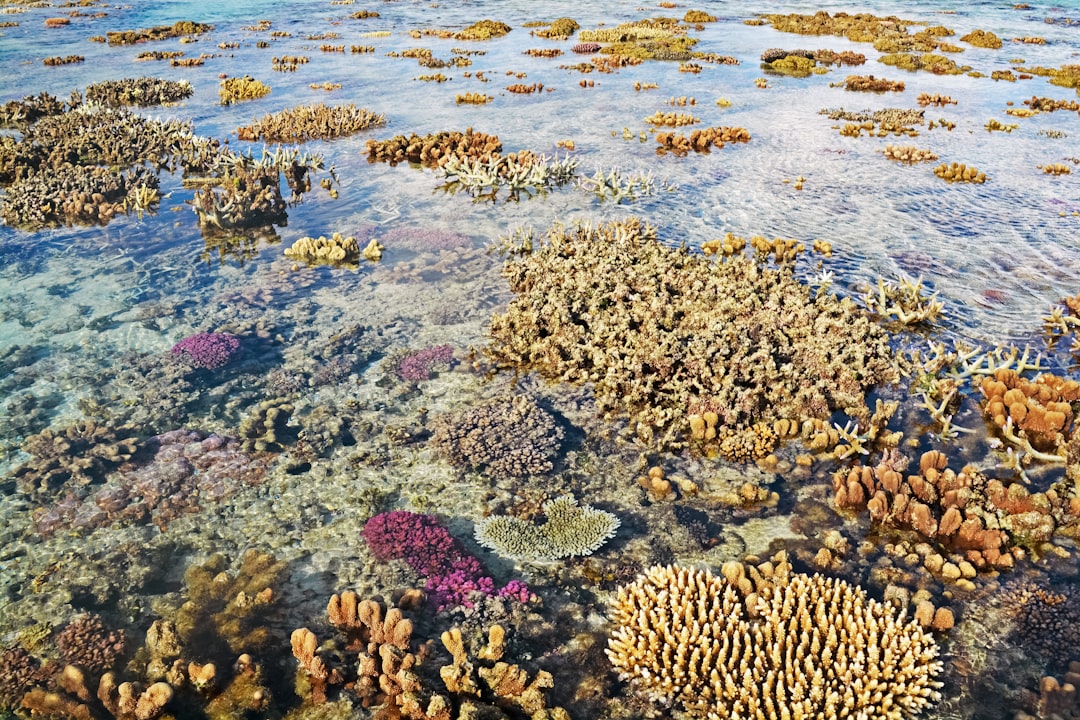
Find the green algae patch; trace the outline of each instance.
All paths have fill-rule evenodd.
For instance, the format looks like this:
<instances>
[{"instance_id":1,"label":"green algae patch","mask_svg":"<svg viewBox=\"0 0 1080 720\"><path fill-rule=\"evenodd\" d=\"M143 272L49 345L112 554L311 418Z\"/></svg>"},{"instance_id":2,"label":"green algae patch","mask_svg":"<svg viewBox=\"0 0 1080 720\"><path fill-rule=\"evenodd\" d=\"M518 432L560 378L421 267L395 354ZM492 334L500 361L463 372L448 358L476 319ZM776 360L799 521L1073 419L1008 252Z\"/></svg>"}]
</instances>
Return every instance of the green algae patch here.
<instances>
[{"instance_id":1,"label":"green algae patch","mask_svg":"<svg viewBox=\"0 0 1080 720\"><path fill-rule=\"evenodd\" d=\"M691 436L690 415L716 414L715 444L702 449L738 460L749 460L770 453L778 441L764 429L780 419L828 418L838 408L857 418L869 418L865 392L876 384L896 381L900 374L887 333L851 301L812 292L795 279L790 261L771 267L762 254L711 258L683 247L672 248L659 241L655 230L638 219L596 225L554 226L542 239L522 239L502 270L516 296L505 311L492 317L486 354L498 367L533 370L546 378L593 385L598 412L606 418L628 418L640 441L663 448L683 447Z\"/></svg>"}]
</instances>

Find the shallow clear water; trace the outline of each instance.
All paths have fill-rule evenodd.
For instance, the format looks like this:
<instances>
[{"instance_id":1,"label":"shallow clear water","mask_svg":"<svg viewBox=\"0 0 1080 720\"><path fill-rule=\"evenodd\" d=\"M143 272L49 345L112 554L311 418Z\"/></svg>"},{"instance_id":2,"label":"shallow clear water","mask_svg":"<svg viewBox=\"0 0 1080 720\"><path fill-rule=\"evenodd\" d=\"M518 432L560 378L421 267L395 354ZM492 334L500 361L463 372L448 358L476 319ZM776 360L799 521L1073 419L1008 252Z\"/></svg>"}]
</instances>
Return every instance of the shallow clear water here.
<instances>
[{"instance_id":1,"label":"shallow clear water","mask_svg":"<svg viewBox=\"0 0 1080 720\"><path fill-rule=\"evenodd\" d=\"M519 225L544 230L557 221L641 216L658 226L664 242L694 246L727 233L831 241L834 290L849 294L880 277L921 276L946 304L943 336L988 345L1041 345L1042 315L1080 289L1080 169L1062 177L1047 176L1036 166L1080 156L1078 113L1063 111L1016 119L1003 112L1033 95L1076 100L1076 91L1037 78L1010 83L989 79L993 70L1080 62L1080 5L1033 3L1024 10L1003 2L838 4L713 2L706 8L721 19L696 32L698 50L736 56L738 66L709 65L699 75L679 72L677 62L649 62L614 73L583 75L557 66L579 62L567 42L531 37L523 23L573 16L584 28L683 12L625 2L378 2L379 18L352 20L346 16L365 6L257 0L212 4L179 0L103 8L104 18L74 17L67 27L45 30L44 19L67 12L56 7L0 15L20 25L0 29L0 102L46 91L61 98L101 80L154 75L191 81L195 95L176 106L138 112L191 121L197 134L231 139L233 149L260 148L236 139L236 128L270 112L317 101L354 104L387 115L388 125L338 140L305 144L336 169L338 198L316 188L288 211L288 223L243 255L222 255L203 238L179 178L162 174L162 205L155 216L117 218L104 227L65 227L30 233L0 225L0 467L9 475L29 456L19 449L28 436L90 416L140 421L139 404L160 400L130 389L123 372L146 373L178 340L201 330L230 331L247 339L244 371L219 388L192 389L200 398L174 416L178 426L233 436L266 389L269 372L324 367L320 348L349 328L364 327L360 361L335 382L304 390L296 416L347 405L373 429L354 446L333 448L302 472L287 472L287 450L266 484L174 520L163 534L143 524L38 539L27 502L5 484L0 572L0 644L9 645L25 626L90 610L122 616L144 631L162 594L180 592L183 564L219 551L235 558L246 547L273 552L292 564L287 627L311 622L329 593L348 587L385 594L393 589L358 539L368 490L378 489L385 506L438 510L458 537L471 541L470 522L490 505L569 491L640 520L620 535L627 555L655 529L637 499L638 449L615 443L580 390L504 376L491 381L468 371L468 349L484 345L487 319L510 298L488 244ZM500 136L504 149L564 155L556 143L570 139L584 175L597 168L654 173L659 191L632 203L612 206L571 185L522 202L473 203L466 194L444 194L433 171L367 163L366 139L467 128ZM542 392L584 436L577 450L598 472L569 473L540 488L455 472L423 443L390 440L379 429L412 427L425 418L516 389ZM957 37L975 28L991 29L1006 41L1001 51L969 47L957 59L987 76L912 74L879 64L871 45L830 36L806 37L743 24L757 13L823 10L888 14L953 28ZM948 118L956 129L920 127L919 138L845 138L819 110L912 107L921 92L953 95L960 103L926 110L927 119ZM703 126L745 126L753 140L704 155L658 156L645 116L672 109L697 115ZM298 238L335 233L390 239L382 261L358 269L298 268L281 253ZM867 54L868 64L799 79L765 74L757 58L769 47L846 49ZM397 353L451 343L460 364L417 390L397 388L386 365ZM99 560L127 552L125 543L142 543L174 553L173 570L150 583L102 578ZM943 161L975 165L991 179L984 185L945 184L924 165L900 166L880 154L887 142L932 148ZM120 48L87 41L88 36L178 21L211 22L216 28L189 45L170 40ZM506 38L477 42L409 37L411 28L460 28L488 16L515 28ZM457 46L482 51L468 68L428 69L386 53L425 46L445 60ZM268 97L221 107L217 92L220 75L251 75L273 87ZM852 72L904 80L904 93L855 93L831 86ZM213 54L201 67L171 68L166 61L135 62L145 48ZM784 521L744 530L740 543L749 552L765 553ZM675 559L718 565L738 552L723 544L711 551L675 548ZM525 575L558 606L559 571L524 569ZM409 242L410 231L439 230L459 235L454 249ZM270 59L283 54L311 57L296 73L273 72ZM374 45L368 54L321 52L320 43ZM520 96L504 90L510 82L542 83L548 92ZM484 106L458 105L454 95L471 91L495 96ZM685 472L714 473L705 460L667 459ZM292 38L242 29L264 18ZM564 49L556 59L532 58L521 53L536 46ZM952 716L973 716L971 694L949 705ZM46 67L44 57L85 55L75 66ZM1020 125L1010 133L985 131L989 119ZM507 579L523 569L484 556ZM587 618L603 607L579 599L575 612ZM817 257L799 261L803 278L818 271ZM1046 38L1045 46L1009 42L1027 34ZM444 84L414 79L435 71L453 78ZM695 97L693 107L670 108L668 98ZM306 40L307 33L340 32L335 40ZM174 429L157 425L134 430L149 435ZM329 92L308 87L323 81L342 85ZM54 582L45 573L53 565L64 566ZM658 89L635 91L634 82L658 84ZM77 593L61 585L81 576Z\"/></svg>"}]
</instances>

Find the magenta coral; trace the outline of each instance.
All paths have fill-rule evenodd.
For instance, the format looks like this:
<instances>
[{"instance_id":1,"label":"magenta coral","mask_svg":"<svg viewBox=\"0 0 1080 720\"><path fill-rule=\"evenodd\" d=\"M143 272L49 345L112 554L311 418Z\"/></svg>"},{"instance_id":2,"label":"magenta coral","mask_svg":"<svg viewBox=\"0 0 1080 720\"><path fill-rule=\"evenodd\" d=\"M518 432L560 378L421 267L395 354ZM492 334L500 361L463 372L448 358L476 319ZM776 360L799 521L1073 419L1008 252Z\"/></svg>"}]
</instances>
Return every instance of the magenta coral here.
<instances>
[{"instance_id":1,"label":"magenta coral","mask_svg":"<svg viewBox=\"0 0 1080 720\"><path fill-rule=\"evenodd\" d=\"M182 356L193 366L206 369L216 369L224 366L233 358L240 348L240 342L236 336L226 333L203 332L185 338L172 347L172 355Z\"/></svg>"},{"instance_id":2,"label":"magenta coral","mask_svg":"<svg viewBox=\"0 0 1080 720\"><path fill-rule=\"evenodd\" d=\"M429 379L435 366L448 364L453 358L453 346L446 344L431 347L409 353L402 358L396 369L396 373L400 379L410 382L416 382Z\"/></svg>"},{"instance_id":3,"label":"magenta coral","mask_svg":"<svg viewBox=\"0 0 1080 720\"><path fill-rule=\"evenodd\" d=\"M434 516L406 511L390 511L373 516L365 525L362 534L375 557L381 561L402 560L417 573L426 579L426 589L431 596L439 611L459 606L471 607L470 594L496 595L494 582L477 559L468 553L463 547ZM523 583L515 581L502 590L510 589L508 593L500 591L498 596L511 597L522 597L522 588L531 597Z\"/></svg>"}]
</instances>

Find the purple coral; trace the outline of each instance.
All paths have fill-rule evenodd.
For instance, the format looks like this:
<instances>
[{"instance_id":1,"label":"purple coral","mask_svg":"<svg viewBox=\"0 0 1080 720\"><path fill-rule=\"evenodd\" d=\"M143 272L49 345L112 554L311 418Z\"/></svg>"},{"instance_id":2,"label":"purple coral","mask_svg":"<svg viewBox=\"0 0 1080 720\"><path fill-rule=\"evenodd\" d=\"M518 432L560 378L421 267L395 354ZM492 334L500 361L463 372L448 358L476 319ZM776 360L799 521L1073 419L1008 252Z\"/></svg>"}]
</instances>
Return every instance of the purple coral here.
<instances>
[{"instance_id":1,"label":"purple coral","mask_svg":"<svg viewBox=\"0 0 1080 720\"><path fill-rule=\"evenodd\" d=\"M236 336L226 333L202 332L185 338L174 345L171 351L173 355L181 356L196 368L215 369L225 366L236 355L240 347L240 341Z\"/></svg>"},{"instance_id":2,"label":"purple coral","mask_svg":"<svg viewBox=\"0 0 1080 720\"><path fill-rule=\"evenodd\" d=\"M594 42L581 42L583 43L578 43L572 46L572 51L579 54L590 54L598 52L601 48L601 44Z\"/></svg>"},{"instance_id":3,"label":"purple coral","mask_svg":"<svg viewBox=\"0 0 1080 720\"><path fill-rule=\"evenodd\" d=\"M431 347L408 353L400 360L395 371L399 378L408 382L415 382L430 379L433 368L439 365L447 365L453 358L453 349L451 345L446 344Z\"/></svg>"},{"instance_id":4,"label":"purple coral","mask_svg":"<svg viewBox=\"0 0 1080 720\"><path fill-rule=\"evenodd\" d=\"M496 595L494 582L477 559L468 553L461 544L434 516L406 511L392 511L376 515L369 519L362 532L374 556L381 561L402 560L413 570L426 579L426 589L432 596L439 611L459 606L471 607L470 595L477 592L487 595ZM508 593L500 592L500 596L521 597L524 584L517 581Z\"/></svg>"}]
</instances>

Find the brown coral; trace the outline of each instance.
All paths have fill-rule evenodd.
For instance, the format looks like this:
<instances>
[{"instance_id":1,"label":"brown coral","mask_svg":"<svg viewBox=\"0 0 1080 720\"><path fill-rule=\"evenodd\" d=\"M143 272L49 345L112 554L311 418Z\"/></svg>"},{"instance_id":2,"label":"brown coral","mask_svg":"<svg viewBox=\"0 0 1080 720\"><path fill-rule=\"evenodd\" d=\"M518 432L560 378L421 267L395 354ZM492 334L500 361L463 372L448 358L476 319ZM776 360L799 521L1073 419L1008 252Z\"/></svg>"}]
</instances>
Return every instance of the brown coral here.
<instances>
[{"instance_id":1,"label":"brown coral","mask_svg":"<svg viewBox=\"0 0 1080 720\"><path fill-rule=\"evenodd\" d=\"M34 457L13 471L13 475L21 491L28 494L37 495L58 491L68 484L85 485L103 481L107 473L129 460L139 447L132 428L127 426L113 428L87 420L69 426L60 431L48 429L27 438L23 444L23 450Z\"/></svg>"},{"instance_id":2,"label":"brown coral","mask_svg":"<svg viewBox=\"0 0 1080 720\"><path fill-rule=\"evenodd\" d=\"M622 677L657 700L673 703L695 717L742 715L763 718L800 717L843 718L912 718L939 699L937 675L943 670L934 640L916 623L898 618L891 607L868 598L862 589L839 579L793 573L783 553L760 565L726 562L720 578L705 570L658 565L620 589L612 604L612 618L616 626L609 641L608 656Z\"/></svg>"}]
</instances>

